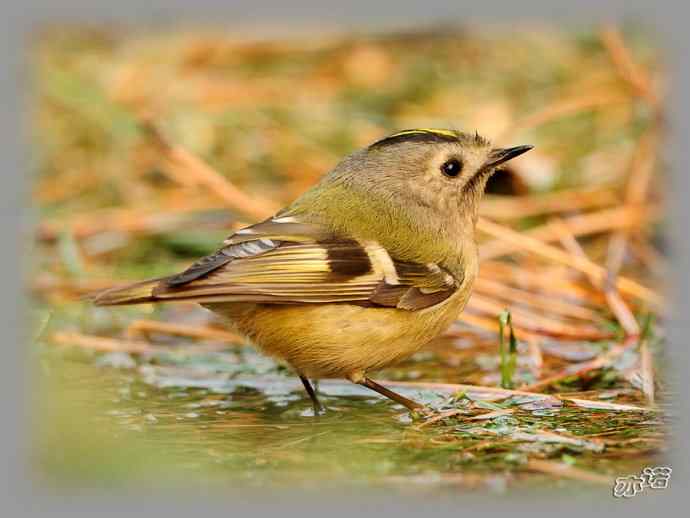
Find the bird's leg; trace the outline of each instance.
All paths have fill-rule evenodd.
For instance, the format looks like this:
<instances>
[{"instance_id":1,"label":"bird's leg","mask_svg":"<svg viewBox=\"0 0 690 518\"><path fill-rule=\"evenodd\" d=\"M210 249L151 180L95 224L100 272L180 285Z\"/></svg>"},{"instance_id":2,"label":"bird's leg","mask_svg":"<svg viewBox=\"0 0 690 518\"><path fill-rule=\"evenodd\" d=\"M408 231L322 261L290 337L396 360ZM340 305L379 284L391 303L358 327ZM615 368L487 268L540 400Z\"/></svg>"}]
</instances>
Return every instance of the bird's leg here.
<instances>
[{"instance_id":1,"label":"bird's leg","mask_svg":"<svg viewBox=\"0 0 690 518\"><path fill-rule=\"evenodd\" d=\"M422 411L426 408L424 406L414 401L392 391L368 378L364 376L357 380L351 380L356 383L364 386L379 393L384 396L404 406L409 410L413 412L416 411Z\"/></svg>"},{"instance_id":2,"label":"bird's leg","mask_svg":"<svg viewBox=\"0 0 690 518\"><path fill-rule=\"evenodd\" d=\"M316 415L324 412L324 408L319 401L317 397L316 393L308 379L305 377L300 375L299 377L303 384L305 389L309 396L312 402L315 414Z\"/></svg>"}]
</instances>

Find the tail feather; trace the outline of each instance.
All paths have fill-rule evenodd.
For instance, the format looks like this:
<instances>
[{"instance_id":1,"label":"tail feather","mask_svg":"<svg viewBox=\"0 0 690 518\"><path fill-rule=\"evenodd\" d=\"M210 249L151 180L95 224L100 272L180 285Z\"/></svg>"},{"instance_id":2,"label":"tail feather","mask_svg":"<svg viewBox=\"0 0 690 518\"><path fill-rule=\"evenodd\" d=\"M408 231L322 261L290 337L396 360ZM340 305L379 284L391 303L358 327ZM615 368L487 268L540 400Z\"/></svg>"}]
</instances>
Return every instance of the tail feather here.
<instances>
[{"instance_id":1,"label":"tail feather","mask_svg":"<svg viewBox=\"0 0 690 518\"><path fill-rule=\"evenodd\" d=\"M162 281L167 278L158 278L117 287L118 286L94 294L91 298L94 304L99 306L122 305L137 304L154 302L159 299L152 294L153 289Z\"/></svg>"}]
</instances>

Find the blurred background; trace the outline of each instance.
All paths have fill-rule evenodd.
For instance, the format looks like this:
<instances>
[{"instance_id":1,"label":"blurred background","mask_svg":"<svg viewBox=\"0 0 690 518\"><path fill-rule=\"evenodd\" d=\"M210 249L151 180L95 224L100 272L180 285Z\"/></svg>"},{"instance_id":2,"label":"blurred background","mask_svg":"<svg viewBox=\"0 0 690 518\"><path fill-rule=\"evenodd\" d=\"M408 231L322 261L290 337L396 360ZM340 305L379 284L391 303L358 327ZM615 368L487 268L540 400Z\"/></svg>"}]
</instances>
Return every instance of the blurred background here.
<instances>
[{"instance_id":1,"label":"blurred background","mask_svg":"<svg viewBox=\"0 0 690 518\"><path fill-rule=\"evenodd\" d=\"M211 28L141 31L87 26L47 27L36 34L29 55L33 84L30 145L34 177L32 200L38 219L31 249L31 351L36 365L35 462L37 476L51 484L180 484L394 487L398 490L453 491L478 488L501 492L525 486L611 489L614 479L664 461L663 295L668 262L663 234L665 76L663 54L652 34L638 26L566 27L536 24L509 26L443 24L412 30L357 33L304 32L279 39ZM455 326L422 353L378 376L440 411L433 422L411 422L399 407L344 382L321 383L324 402L333 411L316 419L298 381L289 371L260 355L201 308L184 304L161 307L94 308L83 296L113 284L173 273L213 250L236 228L266 217L298 196L345 155L392 132L413 127L453 128L485 135L497 145L536 145L490 182L478 225L482 264L474 295ZM515 340L511 341L505 310L509 311Z\"/></svg>"}]
</instances>

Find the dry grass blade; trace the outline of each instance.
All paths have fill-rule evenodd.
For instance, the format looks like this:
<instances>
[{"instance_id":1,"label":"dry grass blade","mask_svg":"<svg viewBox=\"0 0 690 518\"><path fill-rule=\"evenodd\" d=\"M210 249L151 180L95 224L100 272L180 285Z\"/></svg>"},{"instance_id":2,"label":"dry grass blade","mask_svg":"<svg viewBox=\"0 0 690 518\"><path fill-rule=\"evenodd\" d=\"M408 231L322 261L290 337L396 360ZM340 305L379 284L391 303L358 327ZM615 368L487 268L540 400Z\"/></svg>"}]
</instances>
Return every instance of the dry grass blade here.
<instances>
[{"instance_id":1,"label":"dry grass blade","mask_svg":"<svg viewBox=\"0 0 690 518\"><path fill-rule=\"evenodd\" d=\"M641 365L642 389L650 404L654 404L655 400L654 374L653 371L653 357L645 340L641 345L640 351Z\"/></svg>"},{"instance_id":2,"label":"dry grass blade","mask_svg":"<svg viewBox=\"0 0 690 518\"><path fill-rule=\"evenodd\" d=\"M203 204L196 202L181 206L176 206L172 209L144 208L136 207L104 209L62 220L57 219L42 221L39 225L37 231L37 238L43 241L52 241L57 239L62 232L70 231L75 239L84 239L101 233L110 232L138 235L169 231L177 229L188 223L197 211L215 209L207 201ZM228 219L228 224L232 222Z\"/></svg>"},{"instance_id":3,"label":"dry grass blade","mask_svg":"<svg viewBox=\"0 0 690 518\"><path fill-rule=\"evenodd\" d=\"M66 296L70 298L76 298L94 293L95 292L112 287L113 283L111 280L99 280L91 279L83 280L79 279L61 278L57 277L46 272L38 275L31 285L31 289L37 292L44 293L58 293Z\"/></svg>"},{"instance_id":4,"label":"dry grass blade","mask_svg":"<svg viewBox=\"0 0 690 518\"><path fill-rule=\"evenodd\" d=\"M483 232L511 243L523 250L528 251L543 258L560 263L591 276L601 282L607 277L607 272L603 267L587 259L569 254L534 238L480 217L476 227ZM620 277L614 282L620 291L629 295L640 299L658 308L663 307L663 299L652 290L631 279L624 277Z\"/></svg>"},{"instance_id":5,"label":"dry grass blade","mask_svg":"<svg viewBox=\"0 0 690 518\"><path fill-rule=\"evenodd\" d=\"M606 401L599 401L589 400L571 397L566 397L560 394L560 398L581 408L603 410L609 410L625 412L653 412L654 408L648 408L625 404L605 402Z\"/></svg>"},{"instance_id":6,"label":"dry grass blade","mask_svg":"<svg viewBox=\"0 0 690 518\"><path fill-rule=\"evenodd\" d=\"M654 404L655 400L655 387L654 376L653 357L649 345L650 323L649 319L644 327L640 341L640 373L642 381L642 390L650 404Z\"/></svg>"},{"instance_id":7,"label":"dry grass blade","mask_svg":"<svg viewBox=\"0 0 690 518\"><path fill-rule=\"evenodd\" d=\"M481 293L507 301L534 307L534 308L547 311L551 314L583 320L591 322L601 322L601 317L597 312L587 307L552 297L516 288L511 287L503 283L497 282L486 278L480 277L475 281L474 288L475 292Z\"/></svg>"},{"instance_id":8,"label":"dry grass blade","mask_svg":"<svg viewBox=\"0 0 690 518\"><path fill-rule=\"evenodd\" d=\"M581 324L575 325L518 307L510 307L515 317L515 325L530 331L535 334L582 340L597 340L609 337L610 333L602 331L593 326ZM474 292L467 304L467 308L496 316L504 309L506 305Z\"/></svg>"},{"instance_id":9,"label":"dry grass blade","mask_svg":"<svg viewBox=\"0 0 690 518\"><path fill-rule=\"evenodd\" d=\"M415 427L415 429L420 429L448 418L461 414L466 411L462 409L452 409L447 411L441 412L427 419L427 420Z\"/></svg>"},{"instance_id":10,"label":"dry grass blade","mask_svg":"<svg viewBox=\"0 0 690 518\"><path fill-rule=\"evenodd\" d=\"M632 157L628 183L626 187L625 200L626 207L638 208L644 205L655 166L656 158L657 139L655 130L649 130L640 140ZM621 229L612 236L609 242L609 247L606 265L609 279L616 278L623 264L630 232L630 227Z\"/></svg>"},{"instance_id":11,"label":"dry grass blade","mask_svg":"<svg viewBox=\"0 0 690 518\"><path fill-rule=\"evenodd\" d=\"M466 420L472 421L477 420L487 420L502 416L514 414L514 409L501 409L470 417Z\"/></svg>"},{"instance_id":12,"label":"dry grass blade","mask_svg":"<svg viewBox=\"0 0 690 518\"><path fill-rule=\"evenodd\" d=\"M146 342L138 341L122 340L82 334L75 332L58 332L52 335L51 340L55 344L63 346L75 346L101 352L125 352L135 354L142 354L155 352L158 348Z\"/></svg>"},{"instance_id":13,"label":"dry grass blade","mask_svg":"<svg viewBox=\"0 0 690 518\"><path fill-rule=\"evenodd\" d=\"M655 108L659 107L659 100L654 90L653 83L647 72L635 62L626 46L619 29L611 24L602 28L600 32L600 37L618 73L632 88L636 95L643 98Z\"/></svg>"},{"instance_id":14,"label":"dry grass blade","mask_svg":"<svg viewBox=\"0 0 690 518\"><path fill-rule=\"evenodd\" d=\"M630 337L622 344L614 344L606 353L601 355L593 360L572 365L567 367L561 371L537 382L520 388L530 392L538 392L543 390L556 383L571 377L582 376L592 371L610 366L622 354L633 347L636 342L636 337Z\"/></svg>"},{"instance_id":15,"label":"dry grass blade","mask_svg":"<svg viewBox=\"0 0 690 518\"><path fill-rule=\"evenodd\" d=\"M655 248L652 244L648 242L646 236L642 233L633 234L630 244L631 250L642 264L654 275L660 277L664 277L669 270L667 258Z\"/></svg>"},{"instance_id":16,"label":"dry grass blade","mask_svg":"<svg viewBox=\"0 0 690 518\"><path fill-rule=\"evenodd\" d=\"M147 121L142 124L163 156L166 169L174 180L183 184L192 184L204 187L217 196L234 209L258 219L262 219L275 213L280 207L270 200L254 196L250 197L238 188L199 158L180 146L170 144L153 124Z\"/></svg>"},{"instance_id":17,"label":"dry grass blade","mask_svg":"<svg viewBox=\"0 0 690 518\"><path fill-rule=\"evenodd\" d=\"M614 188L599 188L589 189L580 189L564 190L552 193L520 196L496 196L486 195L480 206L480 215L494 219L508 219L512 220L541 215L608 207L619 203L620 197Z\"/></svg>"},{"instance_id":18,"label":"dry grass blade","mask_svg":"<svg viewBox=\"0 0 690 518\"><path fill-rule=\"evenodd\" d=\"M656 127L652 127L639 140L631 161L629 178L625 192L625 204L638 208L646 202L649 190L653 176L658 154L659 140L658 131Z\"/></svg>"},{"instance_id":19,"label":"dry grass blade","mask_svg":"<svg viewBox=\"0 0 690 518\"><path fill-rule=\"evenodd\" d=\"M537 459L529 459L525 467L530 470L564 478L599 484L611 484L613 480L609 477L582 469L574 467L568 464L553 461Z\"/></svg>"},{"instance_id":20,"label":"dry grass blade","mask_svg":"<svg viewBox=\"0 0 690 518\"><path fill-rule=\"evenodd\" d=\"M491 333L496 333L496 319L483 316L476 315L471 312L471 308L467 308L468 310L463 311L458 318L459 321L476 328L478 328ZM514 329L516 337L521 340L524 339L532 339L537 340L541 338L540 336L535 333L531 332L520 327L514 323Z\"/></svg>"},{"instance_id":21,"label":"dry grass blade","mask_svg":"<svg viewBox=\"0 0 690 518\"><path fill-rule=\"evenodd\" d=\"M529 432L525 431L517 431L511 434L511 438L515 440L535 442L552 443L559 443L573 446L596 452L602 452L605 446L601 439L587 439L567 433L562 431L558 433L546 430L530 430Z\"/></svg>"},{"instance_id":22,"label":"dry grass blade","mask_svg":"<svg viewBox=\"0 0 690 518\"><path fill-rule=\"evenodd\" d=\"M627 335L639 335L640 329L636 319L629 307L621 297L617 290L608 288L605 292L606 299L609 307L623 329Z\"/></svg>"},{"instance_id":23,"label":"dry grass blade","mask_svg":"<svg viewBox=\"0 0 690 518\"><path fill-rule=\"evenodd\" d=\"M598 307L605 301L599 290L594 290L591 286L582 283L577 280L578 273L561 266L549 268L542 265L532 267L524 261L518 265L502 261L482 261L480 269L480 277L493 279L528 290L534 291L567 300L571 300L584 305Z\"/></svg>"},{"instance_id":24,"label":"dry grass blade","mask_svg":"<svg viewBox=\"0 0 690 518\"><path fill-rule=\"evenodd\" d=\"M473 399L495 400L515 396L527 396L538 400L551 401L555 403L566 401L583 408L597 409L626 412L655 412L654 408L646 408L633 405L612 403L605 401L595 401L582 399L560 394L544 394L523 389L517 390L486 386L429 382L410 382L387 380L378 380L381 384L393 388L397 387L411 389L426 390L437 390L453 394L464 393Z\"/></svg>"},{"instance_id":25,"label":"dry grass blade","mask_svg":"<svg viewBox=\"0 0 690 518\"><path fill-rule=\"evenodd\" d=\"M616 104L629 103L628 97L615 92L612 93L604 91L573 98L561 99L548 105L544 108L520 120L512 126L509 130L505 132L496 140L502 142L510 141L517 133L526 131L563 117L575 115L584 111L596 109Z\"/></svg>"},{"instance_id":26,"label":"dry grass blade","mask_svg":"<svg viewBox=\"0 0 690 518\"><path fill-rule=\"evenodd\" d=\"M545 336L554 336L556 333L548 333L541 329L533 331L523 328L513 321L514 332L517 339L528 343L528 353L532 360L530 367L536 376L540 371L543 364L542 354L540 344ZM496 334L496 316L489 317L477 315L472 312L472 308L468 308L458 316L458 321L470 326L492 334ZM559 338L565 340L569 338L579 340L580 336L567 336L559 335ZM455 332L449 331L443 336L452 337L458 337Z\"/></svg>"},{"instance_id":27,"label":"dry grass blade","mask_svg":"<svg viewBox=\"0 0 690 518\"><path fill-rule=\"evenodd\" d=\"M537 379L541 377L541 372L543 365L543 356L541 346L541 340L530 337L526 340L528 347L528 353L531 360L530 365L530 369L532 373Z\"/></svg>"},{"instance_id":28,"label":"dry grass blade","mask_svg":"<svg viewBox=\"0 0 690 518\"><path fill-rule=\"evenodd\" d=\"M597 280L590 276L588 276L593 285L602 289L609 307L625 331L627 335L639 335L640 329L638 324L632 312L609 281L609 277L603 284L598 285ZM561 220L554 220L552 223L557 230L561 233L561 241L564 247L571 253L580 257L587 258L586 254L566 225L562 224Z\"/></svg>"},{"instance_id":29,"label":"dry grass blade","mask_svg":"<svg viewBox=\"0 0 690 518\"><path fill-rule=\"evenodd\" d=\"M128 336L133 337L140 335L148 336L151 333L160 333L175 336L182 336L200 339L215 340L231 343L243 343L244 339L239 335L220 329L204 326L179 324L142 319L131 323L126 331Z\"/></svg>"},{"instance_id":30,"label":"dry grass blade","mask_svg":"<svg viewBox=\"0 0 690 518\"><path fill-rule=\"evenodd\" d=\"M595 234L618 229L634 228L655 221L660 216L657 207L638 207L624 206L563 218L563 224L567 226L573 235L580 236ZM521 250L521 247L512 242L500 239L485 242L480 245L480 256L481 260L495 259ZM559 236L549 223L521 232L520 234L546 243L559 240Z\"/></svg>"}]
</instances>

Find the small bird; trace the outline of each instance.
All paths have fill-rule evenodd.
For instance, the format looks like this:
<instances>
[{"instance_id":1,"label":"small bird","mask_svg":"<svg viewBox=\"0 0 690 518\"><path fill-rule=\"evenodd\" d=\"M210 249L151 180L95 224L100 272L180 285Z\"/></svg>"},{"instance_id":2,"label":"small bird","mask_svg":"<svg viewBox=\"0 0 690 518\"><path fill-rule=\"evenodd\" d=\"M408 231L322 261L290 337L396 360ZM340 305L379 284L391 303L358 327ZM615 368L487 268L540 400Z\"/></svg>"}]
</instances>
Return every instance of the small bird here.
<instances>
[{"instance_id":1,"label":"small bird","mask_svg":"<svg viewBox=\"0 0 690 518\"><path fill-rule=\"evenodd\" d=\"M444 129L409 129L393 134L347 156L317 184L271 218L234 232L218 251L197 261L180 274L105 290L94 297L98 306L179 301L194 301L227 319L234 329L249 338L263 352L290 366L302 381L317 414L323 409L309 380L344 378L373 390L414 411L425 407L371 380L368 374L411 356L450 325L464 308L479 268L475 231L479 203L488 179L499 165L531 149L532 145L496 149L482 136Z\"/></svg>"}]
</instances>

